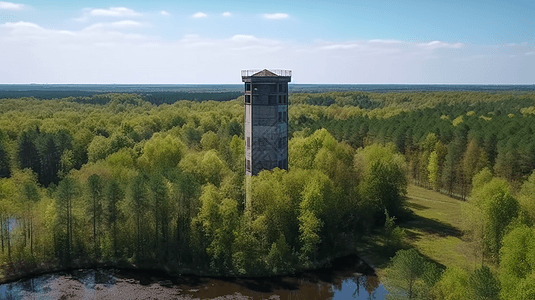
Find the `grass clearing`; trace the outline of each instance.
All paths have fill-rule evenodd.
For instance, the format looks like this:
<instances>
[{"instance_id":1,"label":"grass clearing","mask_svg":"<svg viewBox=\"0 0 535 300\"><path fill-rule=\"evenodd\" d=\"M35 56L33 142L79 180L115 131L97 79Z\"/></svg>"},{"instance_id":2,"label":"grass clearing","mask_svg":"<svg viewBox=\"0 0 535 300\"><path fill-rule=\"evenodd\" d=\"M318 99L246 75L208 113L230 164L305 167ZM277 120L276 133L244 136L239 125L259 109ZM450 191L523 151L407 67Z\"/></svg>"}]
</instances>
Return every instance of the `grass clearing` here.
<instances>
[{"instance_id":1,"label":"grass clearing","mask_svg":"<svg viewBox=\"0 0 535 300\"><path fill-rule=\"evenodd\" d=\"M407 205L414 213L416 218L408 222L398 224L404 228L407 235L406 242L428 258L447 267L457 266L462 268L469 269L473 268L477 260L470 244L467 240L463 238L463 215L461 211L461 206L463 201L448 197L437 192L413 185L408 186L408 194Z\"/></svg>"}]
</instances>

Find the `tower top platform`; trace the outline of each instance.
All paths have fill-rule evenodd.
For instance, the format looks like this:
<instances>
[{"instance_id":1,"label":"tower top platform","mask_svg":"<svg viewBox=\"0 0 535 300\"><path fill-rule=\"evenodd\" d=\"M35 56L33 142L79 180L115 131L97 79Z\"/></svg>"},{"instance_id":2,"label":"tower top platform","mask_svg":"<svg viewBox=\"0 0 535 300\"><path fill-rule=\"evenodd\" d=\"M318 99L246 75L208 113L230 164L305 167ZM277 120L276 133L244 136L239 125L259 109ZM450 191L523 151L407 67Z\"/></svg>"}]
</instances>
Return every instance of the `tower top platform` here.
<instances>
[{"instance_id":1,"label":"tower top platform","mask_svg":"<svg viewBox=\"0 0 535 300\"><path fill-rule=\"evenodd\" d=\"M292 71L290 70L262 69L264 70L242 70L241 72L241 76L244 77L291 77L292 75Z\"/></svg>"}]
</instances>

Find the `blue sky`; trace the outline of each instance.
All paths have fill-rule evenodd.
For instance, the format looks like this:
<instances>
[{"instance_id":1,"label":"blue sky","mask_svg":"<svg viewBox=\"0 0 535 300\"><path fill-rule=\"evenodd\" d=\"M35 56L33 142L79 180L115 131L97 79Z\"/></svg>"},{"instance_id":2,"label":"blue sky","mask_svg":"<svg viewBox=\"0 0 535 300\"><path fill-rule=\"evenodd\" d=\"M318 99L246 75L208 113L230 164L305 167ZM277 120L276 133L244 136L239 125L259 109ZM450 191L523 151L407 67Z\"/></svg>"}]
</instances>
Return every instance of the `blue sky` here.
<instances>
[{"instance_id":1,"label":"blue sky","mask_svg":"<svg viewBox=\"0 0 535 300\"><path fill-rule=\"evenodd\" d=\"M58 1L28 1L0 2L0 83L241 83L240 70L261 68L292 69L294 83L388 83L535 84L535 6L532 1L281 1Z\"/></svg>"}]
</instances>

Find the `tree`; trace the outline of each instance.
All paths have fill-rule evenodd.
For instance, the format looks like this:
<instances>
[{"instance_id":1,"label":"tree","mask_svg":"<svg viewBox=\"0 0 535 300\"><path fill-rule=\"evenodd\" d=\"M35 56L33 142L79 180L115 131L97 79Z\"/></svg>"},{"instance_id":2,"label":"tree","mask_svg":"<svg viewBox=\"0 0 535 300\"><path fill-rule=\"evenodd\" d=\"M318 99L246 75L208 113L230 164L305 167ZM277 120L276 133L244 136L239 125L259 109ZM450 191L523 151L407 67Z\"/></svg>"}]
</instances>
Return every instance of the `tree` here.
<instances>
[{"instance_id":1,"label":"tree","mask_svg":"<svg viewBox=\"0 0 535 300\"><path fill-rule=\"evenodd\" d=\"M107 210L106 219L108 227L111 229L111 232L113 243L114 258L117 259L118 257L118 232L117 225L119 217L120 212L118 208L119 201L123 199L123 193L117 181L112 179L107 186L106 190Z\"/></svg>"},{"instance_id":2,"label":"tree","mask_svg":"<svg viewBox=\"0 0 535 300\"><path fill-rule=\"evenodd\" d=\"M439 140L435 146L435 150L430 153L427 169L429 172L429 180L432 185L434 189L438 191L442 186L442 177L443 169L445 158L447 154L447 149Z\"/></svg>"},{"instance_id":3,"label":"tree","mask_svg":"<svg viewBox=\"0 0 535 300\"><path fill-rule=\"evenodd\" d=\"M470 286L473 293L472 299L481 300L499 300L500 284L498 280L492 273L488 266L483 266L475 270L470 274L469 279Z\"/></svg>"},{"instance_id":4,"label":"tree","mask_svg":"<svg viewBox=\"0 0 535 300\"><path fill-rule=\"evenodd\" d=\"M134 178L130 186L131 196L131 205L134 212L134 216L136 227L136 257L138 260L145 256L144 250L146 246L145 246L143 242L145 239L143 235L145 225L144 218L145 212L148 206L148 192L146 187L147 175L141 174Z\"/></svg>"},{"instance_id":5,"label":"tree","mask_svg":"<svg viewBox=\"0 0 535 300\"><path fill-rule=\"evenodd\" d=\"M212 149L217 150L219 147L220 142L219 138L214 132L210 131L209 131L205 133L204 133L202 137L200 142L204 150L208 150Z\"/></svg>"},{"instance_id":6,"label":"tree","mask_svg":"<svg viewBox=\"0 0 535 300\"><path fill-rule=\"evenodd\" d=\"M73 208L73 201L77 194L76 190L77 188L77 184L74 178L67 176L59 183L57 190L56 206L57 206L56 210L58 213L59 232L58 233L60 245L59 246L60 257L62 257L65 262L70 262L73 244L73 229L74 225Z\"/></svg>"},{"instance_id":7,"label":"tree","mask_svg":"<svg viewBox=\"0 0 535 300\"><path fill-rule=\"evenodd\" d=\"M235 120L230 121L227 128L227 132L228 136L232 137L235 136L242 136L243 132L243 129L240 123L239 123Z\"/></svg>"},{"instance_id":8,"label":"tree","mask_svg":"<svg viewBox=\"0 0 535 300\"><path fill-rule=\"evenodd\" d=\"M197 211L197 204L198 198L201 192L201 186L196 180L194 176L187 172L181 172L176 183L178 186L176 190L178 194L176 196L177 206L176 233L177 247L176 252L180 259L186 259L187 254L189 254L189 247L191 227L190 227L192 219Z\"/></svg>"},{"instance_id":9,"label":"tree","mask_svg":"<svg viewBox=\"0 0 535 300\"><path fill-rule=\"evenodd\" d=\"M33 174L30 174L30 178L29 178L22 183L22 192L21 190L22 202L27 206L28 216L28 223L29 223L27 227L28 233L30 240L30 251L33 255L34 235L33 225L34 217L33 208L40 199L40 195Z\"/></svg>"},{"instance_id":10,"label":"tree","mask_svg":"<svg viewBox=\"0 0 535 300\"><path fill-rule=\"evenodd\" d=\"M384 283L386 288L389 292L388 299L415 299L428 294L435 281L435 278L439 276L438 270L434 264L426 261L417 251L412 248L408 250L401 250L397 251L395 256L391 258L391 262L389 266L386 270L386 277Z\"/></svg>"},{"instance_id":11,"label":"tree","mask_svg":"<svg viewBox=\"0 0 535 300\"><path fill-rule=\"evenodd\" d=\"M187 124L183 126L183 133L182 138L187 146L190 148L198 147L202 138L199 132L189 124Z\"/></svg>"},{"instance_id":12,"label":"tree","mask_svg":"<svg viewBox=\"0 0 535 300\"><path fill-rule=\"evenodd\" d=\"M21 134L18 141L18 145L17 160L21 169L28 168L33 170L36 174L40 174L40 168L39 153L34 142L38 133L30 131L31 132L25 132Z\"/></svg>"},{"instance_id":13,"label":"tree","mask_svg":"<svg viewBox=\"0 0 535 300\"><path fill-rule=\"evenodd\" d=\"M461 161L462 169L464 175L465 183L463 184L469 184L472 180L473 176L486 167L488 163L486 157L485 152L480 149L475 141L471 140L468 145Z\"/></svg>"},{"instance_id":14,"label":"tree","mask_svg":"<svg viewBox=\"0 0 535 300\"><path fill-rule=\"evenodd\" d=\"M93 226L93 234L94 250L94 254L98 256L98 254L100 247L99 237L101 220L103 211L102 208L102 202L104 187L101 177L97 174L93 174L88 178L87 185L89 191L90 201L91 199L88 209L91 215L91 219Z\"/></svg>"},{"instance_id":15,"label":"tree","mask_svg":"<svg viewBox=\"0 0 535 300\"><path fill-rule=\"evenodd\" d=\"M41 165L39 174L39 182L45 186L47 186L51 183L58 183L58 172L60 168L61 154L52 135L46 134L43 138L44 140L39 150L40 161Z\"/></svg>"},{"instance_id":16,"label":"tree","mask_svg":"<svg viewBox=\"0 0 535 300\"><path fill-rule=\"evenodd\" d=\"M192 219L192 227L197 230L194 233L198 249L204 252L215 239L216 237L216 232L221 223L219 211L219 204L221 203L222 199L220 192L217 187L211 184L207 184L203 188L200 200L201 205L197 216ZM202 259L203 257L202 252L197 256Z\"/></svg>"},{"instance_id":17,"label":"tree","mask_svg":"<svg viewBox=\"0 0 535 300\"><path fill-rule=\"evenodd\" d=\"M107 138L103 136L96 135L88 146L87 150L88 160L91 162L95 162L99 160L104 159L111 153L111 139Z\"/></svg>"},{"instance_id":18,"label":"tree","mask_svg":"<svg viewBox=\"0 0 535 300\"><path fill-rule=\"evenodd\" d=\"M355 157L355 166L357 170L364 170L364 177L359 186L361 195L369 208L377 224L383 224L385 220L384 215L384 210L387 209L389 213L398 218L403 217L406 191L407 185L404 169L405 164L404 159L399 153L396 153L393 145L382 146L374 144L358 151Z\"/></svg>"},{"instance_id":19,"label":"tree","mask_svg":"<svg viewBox=\"0 0 535 300\"><path fill-rule=\"evenodd\" d=\"M390 217L387 210L385 208L385 214L386 220L384 226L384 235L386 242L386 246L387 250L393 253L398 250L403 246L403 241L405 234L404 230L398 226L395 225L396 216Z\"/></svg>"},{"instance_id":20,"label":"tree","mask_svg":"<svg viewBox=\"0 0 535 300\"><path fill-rule=\"evenodd\" d=\"M155 228L154 236L155 240L155 249L162 255L164 260L167 258L168 250L167 244L168 242L168 233L169 217L168 192L164 178L160 173L152 175L149 183L150 195L150 201L153 213Z\"/></svg>"},{"instance_id":21,"label":"tree","mask_svg":"<svg viewBox=\"0 0 535 300\"><path fill-rule=\"evenodd\" d=\"M323 225L323 223L312 211L308 210L303 210L300 214L298 218L299 222L300 241L302 245L301 248L302 259L305 266L308 266L310 262L310 258L312 255L315 263L316 252L318 245L321 241L321 238L319 234Z\"/></svg>"},{"instance_id":22,"label":"tree","mask_svg":"<svg viewBox=\"0 0 535 300\"><path fill-rule=\"evenodd\" d=\"M519 196L519 203L522 208L527 215L529 219L529 223L534 226L535 222L535 172L533 172L526 181L522 184Z\"/></svg>"},{"instance_id":23,"label":"tree","mask_svg":"<svg viewBox=\"0 0 535 300\"><path fill-rule=\"evenodd\" d=\"M439 167L438 156L436 151L434 151L430 153L428 161L427 169L429 173L428 174L429 181L435 190L439 190Z\"/></svg>"},{"instance_id":24,"label":"tree","mask_svg":"<svg viewBox=\"0 0 535 300\"><path fill-rule=\"evenodd\" d=\"M187 147L177 138L170 135L163 136L159 134L155 134L150 140L146 142L143 148L143 154L140 158L139 161L143 169L155 171L162 170L169 168L175 168L183 157Z\"/></svg>"},{"instance_id":25,"label":"tree","mask_svg":"<svg viewBox=\"0 0 535 300\"><path fill-rule=\"evenodd\" d=\"M3 140L1 132L0 133L0 178L7 178L11 176L11 168L10 159L9 155L5 146L5 142Z\"/></svg>"},{"instance_id":26,"label":"tree","mask_svg":"<svg viewBox=\"0 0 535 300\"><path fill-rule=\"evenodd\" d=\"M228 270L232 270L232 251L235 237L234 234L238 226L239 217L237 203L235 200L229 199L223 199L217 208L218 210L218 218L220 219L220 223L215 230L212 242L210 244L207 249L208 254L212 257L212 263L219 269Z\"/></svg>"},{"instance_id":27,"label":"tree","mask_svg":"<svg viewBox=\"0 0 535 300\"><path fill-rule=\"evenodd\" d=\"M448 267L440 279L436 284L435 289L436 298L442 300L472 299L471 295L472 295L469 283L469 278L466 272L462 269L458 267Z\"/></svg>"},{"instance_id":28,"label":"tree","mask_svg":"<svg viewBox=\"0 0 535 300\"><path fill-rule=\"evenodd\" d=\"M498 256L501 245L501 241L506 231L507 227L512 220L517 217L519 209L518 201L512 195L510 185L503 179L495 178L481 187L473 190L472 195L471 203L477 207L482 211L484 219L483 220L484 232L483 239L486 250L492 259L498 260Z\"/></svg>"},{"instance_id":29,"label":"tree","mask_svg":"<svg viewBox=\"0 0 535 300\"><path fill-rule=\"evenodd\" d=\"M520 225L510 231L503 239L503 245L500 251L500 280L502 288L500 293L501 299L510 299L514 300L527 299L535 299L535 230L524 225Z\"/></svg>"}]
</instances>

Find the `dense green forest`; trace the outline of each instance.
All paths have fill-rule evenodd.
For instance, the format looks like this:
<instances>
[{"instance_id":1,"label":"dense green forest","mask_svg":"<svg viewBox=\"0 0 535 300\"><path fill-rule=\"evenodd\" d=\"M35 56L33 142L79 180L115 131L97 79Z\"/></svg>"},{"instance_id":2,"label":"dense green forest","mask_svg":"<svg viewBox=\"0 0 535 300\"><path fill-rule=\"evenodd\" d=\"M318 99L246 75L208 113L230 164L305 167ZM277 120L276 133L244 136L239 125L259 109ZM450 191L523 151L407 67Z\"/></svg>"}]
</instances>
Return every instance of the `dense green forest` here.
<instances>
[{"instance_id":1,"label":"dense green forest","mask_svg":"<svg viewBox=\"0 0 535 300\"><path fill-rule=\"evenodd\" d=\"M30 98L0 99L0 228L2 276L40 268L100 263L153 266L177 273L244 275L248 276L289 273L322 265L334 257L355 252L355 245L367 236L380 232L386 236L391 254L402 247L403 232L394 222L410 219L411 215L405 204L406 186L411 182L466 200L466 218L473 223L466 236L476 241L484 265L474 271L451 269L444 270L409 250L402 250L392 259L392 278L411 278L410 282L390 280L399 297L450 299L449 289L461 284L476 297L481 284L496 286L492 296L507 299L518 289L525 291L518 299L535 295L535 230L533 226L535 219L535 92L421 92L399 93L332 92L319 94L291 94L289 115L289 170L264 171L246 183L244 179L243 100L194 102L186 101L157 105L136 94L110 94L49 100ZM417 265L416 273L406 274Z\"/></svg>"}]
</instances>

